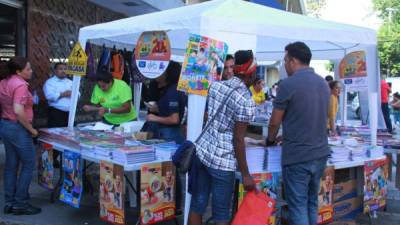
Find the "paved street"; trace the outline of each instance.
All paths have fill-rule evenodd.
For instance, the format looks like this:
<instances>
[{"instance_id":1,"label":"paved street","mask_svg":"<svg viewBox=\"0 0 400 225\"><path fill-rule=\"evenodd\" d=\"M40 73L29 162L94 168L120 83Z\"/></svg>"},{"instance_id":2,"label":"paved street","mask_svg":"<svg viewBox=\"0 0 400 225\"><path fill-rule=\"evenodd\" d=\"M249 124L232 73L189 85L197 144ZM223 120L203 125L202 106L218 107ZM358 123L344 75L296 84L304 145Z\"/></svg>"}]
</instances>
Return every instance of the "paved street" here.
<instances>
[{"instance_id":1,"label":"paved street","mask_svg":"<svg viewBox=\"0 0 400 225\"><path fill-rule=\"evenodd\" d=\"M32 216L24 216L4 215L2 210L0 210L0 225L72 225L89 225L93 224L98 225L104 225L109 224L101 221L98 216L97 195L84 194L80 210L66 205L57 200L55 203L50 203L50 196L49 192L37 185L36 176L35 179L31 186L31 192L32 204L42 207L43 212L40 214ZM378 218L373 220L370 224L368 217L362 214L358 219L358 224L394 225L400 223L400 192L394 189L392 184L389 193L389 197L387 211L378 214ZM129 212L128 213L127 224L135 224L137 218L137 214L135 208L128 208ZM0 177L0 205L2 208L4 202L3 181L3 175L1 172ZM0 145L0 171L3 171L4 163L4 150L3 145ZM161 223L164 225L174 224L172 221L167 223ZM179 221L181 222L181 217Z\"/></svg>"}]
</instances>

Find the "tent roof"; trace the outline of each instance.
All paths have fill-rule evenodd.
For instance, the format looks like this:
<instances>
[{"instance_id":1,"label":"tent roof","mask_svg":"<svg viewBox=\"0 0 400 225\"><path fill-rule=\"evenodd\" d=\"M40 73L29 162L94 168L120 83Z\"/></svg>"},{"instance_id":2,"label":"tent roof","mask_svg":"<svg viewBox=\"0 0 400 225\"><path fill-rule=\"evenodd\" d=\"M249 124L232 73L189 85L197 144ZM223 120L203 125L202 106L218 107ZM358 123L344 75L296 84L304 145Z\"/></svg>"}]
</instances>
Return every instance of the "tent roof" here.
<instances>
[{"instance_id":1,"label":"tent roof","mask_svg":"<svg viewBox=\"0 0 400 225\"><path fill-rule=\"evenodd\" d=\"M145 31L164 30L168 32L174 54L183 54L186 47L189 33L206 34L213 38L212 33L219 39L227 42L231 52L238 50L243 36L250 37L256 37L256 47L257 57L266 59L279 57L271 57L272 54L281 55L286 44L295 41L305 41L314 52L336 52L343 56L343 49L349 48L359 45L376 45L376 32L371 29L317 19L272 8L240 0L216 0L143 15L80 28L79 39L82 44L88 40L95 44L118 45L128 47L133 47L141 33Z\"/></svg>"}]
</instances>

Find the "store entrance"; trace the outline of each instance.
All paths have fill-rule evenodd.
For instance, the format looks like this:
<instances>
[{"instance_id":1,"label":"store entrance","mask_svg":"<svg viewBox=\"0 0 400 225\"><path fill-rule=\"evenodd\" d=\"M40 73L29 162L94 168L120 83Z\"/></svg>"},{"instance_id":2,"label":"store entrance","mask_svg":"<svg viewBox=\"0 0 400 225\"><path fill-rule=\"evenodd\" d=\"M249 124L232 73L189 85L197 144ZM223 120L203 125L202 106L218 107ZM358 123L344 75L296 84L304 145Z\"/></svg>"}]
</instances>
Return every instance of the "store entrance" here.
<instances>
[{"instance_id":1,"label":"store entrance","mask_svg":"<svg viewBox=\"0 0 400 225\"><path fill-rule=\"evenodd\" d=\"M16 55L22 56L26 56L26 21L26 13L23 1L14 1L6 0L8 1L0 0L0 61L5 61Z\"/></svg>"}]
</instances>

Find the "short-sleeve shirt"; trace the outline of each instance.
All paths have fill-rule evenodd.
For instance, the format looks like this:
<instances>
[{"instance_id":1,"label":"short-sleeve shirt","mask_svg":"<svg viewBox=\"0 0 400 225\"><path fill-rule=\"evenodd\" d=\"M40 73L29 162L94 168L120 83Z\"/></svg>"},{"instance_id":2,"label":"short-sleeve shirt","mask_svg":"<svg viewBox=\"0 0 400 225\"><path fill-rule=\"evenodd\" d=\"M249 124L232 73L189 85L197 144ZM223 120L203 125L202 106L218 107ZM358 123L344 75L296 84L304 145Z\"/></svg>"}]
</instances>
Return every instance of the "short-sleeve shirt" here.
<instances>
[{"instance_id":1,"label":"short-sleeve shirt","mask_svg":"<svg viewBox=\"0 0 400 225\"><path fill-rule=\"evenodd\" d=\"M28 88L29 84L21 77L17 75L12 75L10 78L1 80L0 83L0 92L1 118L10 120L17 121L17 116L14 111L13 104L20 104L24 106L24 110L27 117L31 123L33 119L33 97Z\"/></svg>"},{"instance_id":2,"label":"short-sleeve shirt","mask_svg":"<svg viewBox=\"0 0 400 225\"><path fill-rule=\"evenodd\" d=\"M177 90L177 85L170 85L157 103L159 109L159 113L158 115L162 117L167 117L175 113L178 113L181 122L184 115L184 114L187 98L185 94L184 93ZM175 125L171 125L174 126L179 126L179 124ZM166 126L171 127L167 125L162 125L162 126Z\"/></svg>"},{"instance_id":3,"label":"short-sleeve shirt","mask_svg":"<svg viewBox=\"0 0 400 225\"><path fill-rule=\"evenodd\" d=\"M389 98L388 97L391 90L390 87L385 80L381 80L381 103L388 103Z\"/></svg>"},{"instance_id":4,"label":"short-sleeve shirt","mask_svg":"<svg viewBox=\"0 0 400 225\"><path fill-rule=\"evenodd\" d=\"M112 124L119 124L130 121L134 120L137 116L136 112L131 102L132 100L132 90L124 81L115 79L114 78L112 87L106 92L100 89L98 85L95 86L91 99L91 103L100 105L105 108L113 109L122 107L123 104L129 101L131 105L131 110L127 113L104 113L104 119L108 122Z\"/></svg>"},{"instance_id":5,"label":"short-sleeve shirt","mask_svg":"<svg viewBox=\"0 0 400 225\"><path fill-rule=\"evenodd\" d=\"M215 120L211 123L209 128L205 132L201 139L196 144L196 153L202 163L206 166L215 169L227 171L235 171L237 167L237 163L233 143L234 126L236 122L250 122L254 120L255 112L255 104L248 89L242 81L238 77L234 77L228 81L214 82L209 89L208 98L208 117L209 121L215 116ZM221 104L223 104L221 111L216 115L216 112ZM232 96L226 98L233 89Z\"/></svg>"},{"instance_id":6,"label":"short-sleeve shirt","mask_svg":"<svg viewBox=\"0 0 400 225\"><path fill-rule=\"evenodd\" d=\"M328 111L330 95L330 90L325 80L320 76L316 74L312 68L305 68L297 71L291 76L282 81L279 85L277 95L273 103L274 109L284 110L283 127L282 166L306 162L328 156L330 153L327 137L326 125L328 117Z\"/></svg>"}]
</instances>

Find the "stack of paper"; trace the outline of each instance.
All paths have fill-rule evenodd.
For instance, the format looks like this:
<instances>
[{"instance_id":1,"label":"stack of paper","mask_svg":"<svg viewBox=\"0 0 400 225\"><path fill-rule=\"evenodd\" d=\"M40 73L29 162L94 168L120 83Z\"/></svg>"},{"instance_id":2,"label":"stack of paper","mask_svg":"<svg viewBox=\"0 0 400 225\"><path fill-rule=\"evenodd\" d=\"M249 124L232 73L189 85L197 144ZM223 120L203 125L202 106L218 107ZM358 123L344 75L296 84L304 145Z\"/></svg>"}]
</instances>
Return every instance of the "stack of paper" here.
<instances>
[{"instance_id":1,"label":"stack of paper","mask_svg":"<svg viewBox=\"0 0 400 225\"><path fill-rule=\"evenodd\" d=\"M266 155L264 163L264 169L268 171L269 172L280 172L281 170L281 162L282 150L281 146L274 146L272 147L268 147L266 153Z\"/></svg>"},{"instance_id":2,"label":"stack of paper","mask_svg":"<svg viewBox=\"0 0 400 225\"><path fill-rule=\"evenodd\" d=\"M384 155L384 148L381 146L376 146L374 147L369 147L368 150L367 150L370 157L371 158L376 158L380 157Z\"/></svg>"},{"instance_id":3,"label":"stack of paper","mask_svg":"<svg viewBox=\"0 0 400 225\"><path fill-rule=\"evenodd\" d=\"M82 156L95 157L96 157L95 150L95 146L82 143L80 143L80 147L81 153Z\"/></svg>"},{"instance_id":4,"label":"stack of paper","mask_svg":"<svg viewBox=\"0 0 400 225\"><path fill-rule=\"evenodd\" d=\"M248 166L249 172L252 173L258 173L264 171L264 166L265 152L265 147L257 146L250 146L246 147L246 158Z\"/></svg>"},{"instance_id":5,"label":"stack of paper","mask_svg":"<svg viewBox=\"0 0 400 225\"><path fill-rule=\"evenodd\" d=\"M350 150L351 158L353 161L364 160L366 156L366 147L362 145L355 147L345 147Z\"/></svg>"},{"instance_id":6,"label":"stack of paper","mask_svg":"<svg viewBox=\"0 0 400 225\"><path fill-rule=\"evenodd\" d=\"M330 159L329 159L331 163L342 162L349 161L350 159L350 150L347 148L343 146L331 146L331 154Z\"/></svg>"},{"instance_id":7,"label":"stack of paper","mask_svg":"<svg viewBox=\"0 0 400 225\"><path fill-rule=\"evenodd\" d=\"M167 160L171 160L173 154L175 153L179 146L174 142L165 142L167 143L155 144L154 146L156 153L157 160L158 159Z\"/></svg>"},{"instance_id":8,"label":"stack of paper","mask_svg":"<svg viewBox=\"0 0 400 225\"><path fill-rule=\"evenodd\" d=\"M79 131L76 129L69 129L66 127L62 127L64 128L43 128L39 130L39 137L45 140L49 141L53 141L61 144L70 147L78 149L79 147L79 142L77 139L78 134L79 136Z\"/></svg>"},{"instance_id":9,"label":"stack of paper","mask_svg":"<svg viewBox=\"0 0 400 225\"><path fill-rule=\"evenodd\" d=\"M153 146L147 145L138 145L136 146L126 146L119 148L115 149L111 154L112 154L112 158L116 163L124 165L129 165L133 164L138 163L153 161L155 160L155 150Z\"/></svg>"}]
</instances>

